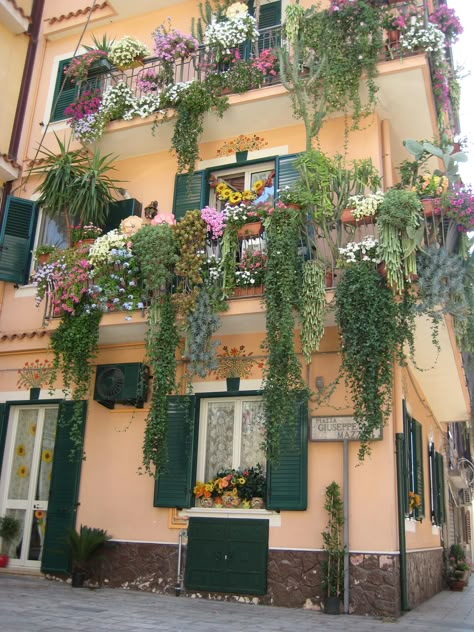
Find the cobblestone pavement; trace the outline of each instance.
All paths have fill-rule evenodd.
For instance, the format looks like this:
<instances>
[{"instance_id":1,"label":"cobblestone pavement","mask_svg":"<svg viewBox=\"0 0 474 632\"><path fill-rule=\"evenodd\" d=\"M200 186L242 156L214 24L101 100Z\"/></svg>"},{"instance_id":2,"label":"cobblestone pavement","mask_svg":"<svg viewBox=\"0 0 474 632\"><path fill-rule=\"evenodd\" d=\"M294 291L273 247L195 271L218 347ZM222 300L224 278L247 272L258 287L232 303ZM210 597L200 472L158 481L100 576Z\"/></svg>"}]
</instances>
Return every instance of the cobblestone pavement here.
<instances>
[{"instance_id":1,"label":"cobblestone pavement","mask_svg":"<svg viewBox=\"0 0 474 632\"><path fill-rule=\"evenodd\" d=\"M461 593L445 591L397 620L386 620L350 615L331 616L313 611L213 601L160 595L105 588L97 589L72 589L68 584L50 581L40 578L24 577L8 574L0 574L0 632L151 632L243 632L248 630L255 632L474 632L474 577L470 586Z\"/></svg>"}]
</instances>

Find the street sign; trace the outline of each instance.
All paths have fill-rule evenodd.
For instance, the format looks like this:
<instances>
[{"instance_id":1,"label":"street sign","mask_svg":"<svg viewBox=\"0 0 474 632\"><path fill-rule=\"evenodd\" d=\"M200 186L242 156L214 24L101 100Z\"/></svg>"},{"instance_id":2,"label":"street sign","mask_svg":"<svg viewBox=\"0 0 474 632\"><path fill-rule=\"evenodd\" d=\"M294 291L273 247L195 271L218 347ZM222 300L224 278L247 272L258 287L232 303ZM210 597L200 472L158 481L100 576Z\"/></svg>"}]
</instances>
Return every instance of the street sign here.
<instances>
[{"instance_id":1,"label":"street sign","mask_svg":"<svg viewBox=\"0 0 474 632\"><path fill-rule=\"evenodd\" d=\"M347 439L350 441L360 441L360 430L358 425L352 416L340 416L338 417L312 417L310 429L310 441L343 441ZM382 435L381 428L375 430L373 435L372 440L382 440Z\"/></svg>"}]
</instances>

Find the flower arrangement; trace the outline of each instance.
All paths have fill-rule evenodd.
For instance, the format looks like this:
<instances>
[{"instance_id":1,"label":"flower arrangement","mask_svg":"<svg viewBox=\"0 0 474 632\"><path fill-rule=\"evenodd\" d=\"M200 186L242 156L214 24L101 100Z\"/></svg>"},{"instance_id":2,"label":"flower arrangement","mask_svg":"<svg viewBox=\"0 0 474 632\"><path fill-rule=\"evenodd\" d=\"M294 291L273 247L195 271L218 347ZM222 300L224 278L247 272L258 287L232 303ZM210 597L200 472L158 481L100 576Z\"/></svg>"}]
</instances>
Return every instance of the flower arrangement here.
<instances>
[{"instance_id":1,"label":"flower arrangement","mask_svg":"<svg viewBox=\"0 0 474 632\"><path fill-rule=\"evenodd\" d=\"M225 219L224 212L217 211L214 207L205 206L201 211L201 217L206 223L207 228L207 232L211 239L215 240L222 236L224 231L225 225Z\"/></svg>"},{"instance_id":2,"label":"flower arrangement","mask_svg":"<svg viewBox=\"0 0 474 632\"><path fill-rule=\"evenodd\" d=\"M436 198L441 196L447 192L449 181L446 176L440 176L428 173L418 177L412 189L421 199L426 198Z\"/></svg>"},{"instance_id":3,"label":"flower arrangement","mask_svg":"<svg viewBox=\"0 0 474 632\"><path fill-rule=\"evenodd\" d=\"M419 495L411 491L408 492L409 506L409 513L411 514L417 509L421 507L421 499Z\"/></svg>"},{"instance_id":4,"label":"flower arrangement","mask_svg":"<svg viewBox=\"0 0 474 632\"><path fill-rule=\"evenodd\" d=\"M143 43L136 39L129 36L126 36L112 46L109 56L110 61L116 66L122 69L131 68L137 61L141 61L146 57L150 55L150 51Z\"/></svg>"},{"instance_id":5,"label":"flower arrangement","mask_svg":"<svg viewBox=\"0 0 474 632\"><path fill-rule=\"evenodd\" d=\"M37 358L33 363L26 362L23 368L18 370L19 377L17 382L17 386L19 389L40 388L43 384L48 384L53 373L53 368L51 364L48 360L41 361Z\"/></svg>"},{"instance_id":6,"label":"flower arrangement","mask_svg":"<svg viewBox=\"0 0 474 632\"><path fill-rule=\"evenodd\" d=\"M224 214L226 224L235 228L239 228L246 224L260 221L261 217L259 213L253 205L244 202L233 204L230 200L224 208L223 212Z\"/></svg>"},{"instance_id":7,"label":"flower arrangement","mask_svg":"<svg viewBox=\"0 0 474 632\"><path fill-rule=\"evenodd\" d=\"M92 265L98 265L102 263L113 263L113 255L111 254L113 250L120 250L126 247L128 237L115 229L96 239L89 251L89 259Z\"/></svg>"},{"instance_id":8,"label":"flower arrangement","mask_svg":"<svg viewBox=\"0 0 474 632\"><path fill-rule=\"evenodd\" d=\"M445 36L448 41L452 43L456 42L458 38L463 32L463 28L459 19L454 10L446 5L442 4L429 16L429 21L437 27Z\"/></svg>"},{"instance_id":9,"label":"flower arrangement","mask_svg":"<svg viewBox=\"0 0 474 632\"><path fill-rule=\"evenodd\" d=\"M352 214L357 221L365 217L372 217L376 215L380 206L384 199L384 194L380 191L367 195L359 195L349 196L348 203L352 211Z\"/></svg>"},{"instance_id":10,"label":"flower arrangement","mask_svg":"<svg viewBox=\"0 0 474 632\"><path fill-rule=\"evenodd\" d=\"M252 352L246 353L244 344L239 347L234 347L222 346L222 354L218 354L218 367L215 372L216 376L221 379L235 377L248 378L256 361L252 356Z\"/></svg>"},{"instance_id":11,"label":"flower arrangement","mask_svg":"<svg viewBox=\"0 0 474 632\"><path fill-rule=\"evenodd\" d=\"M161 84L161 76L155 70L149 69L143 69L138 73L137 80L136 84L138 89L142 92L147 93L157 91Z\"/></svg>"},{"instance_id":12,"label":"flower arrangement","mask_svg":"<svg viewBox=\"0 0 474 632\"><path fill-rule=\"evenodd\" d=\"M161 24L153 33L153 51L155 56L162 62L172 62L176 60L183 60L191 56L191 54L197 51L199 47L198 41L190 35L186 35L180 31L172 28L168 19L168 26Z\"/></svg>"},{"instance_id":13,"label":"flower arrangement","mask_svg":"<svg viewBox=\"0 0 474 632\"><path fill-rule=\"evenodd\" d=\"M226 156L237 152L259 150L268 144L263 138L254 134L252 135L240 135L236 138L225 143L217 152L217 156Z\"/></svg>"},{"instance_id":14,"label":"flower arrangement","mask_svg":"<svg viewBox=\"0 0 474 632\"><path fill-rule=\"evenodd\" d=\"M83 226L81 225L72 226L69 228L70 234L70 240L72 244L77 243L84 240L88 240L92 239L94 240L102 235L102 229L96 226L91 223Z\"/></svg>"},{"instance_id":15,"label":"flower arrangement","mask_svg":"<svg viewBox=\"0 0 474 632\"><path fill-rule=\"evenodd\" d=\"M418 49L432 53L436 60L442 60L444 53L446 39L442 31L430 22L425 26L422 17L413 17L407 28L401 32L400 39L400 46L402 51L414 52Z\"/></svg>"},{"instance_id":16,"label":"flower arrangement","mask_svg":"<svg viewBox=\"0 0 474 632\"><path fill-rule=\"evenodd\" d=\"M257 28L256 19L248 14L248 7L242 3L234 3L227 8L226 13L226 20L218 21L214 18L207 26L204 35L204 43L209 47L213 49L217 62L221 61L224 56L231 54L233 50L246 41L255 42L258 38L259 33Z\"/></svg>"},{"instance_id":17,"label":"flower arrangement","mask_svg":"<svg viewBox=\"0 0 474 632\"><path fill-rule=\"evenodd\" d=\"M455 221L460 232L468 232L474 230L474 194L471 187L472 186L462 185L449 192L447 203L446 216Z\"/></svg>"},{"instance_id":18,"label":"flower arrangement","mask_svg":"<svg viewBox=\"0 0 474 632\"><path fill-rule=\"evenodd\" d=\"M264 498L266 491L266 478L261 464L252 467L239 469L226 469L217 473L215 478L211 479L205 483L197 481L193 491L194 494L197 499L208 498L213 498L215 506L222 506L222 498L224 494L235 496L236 501L228 504L235 506L241 505L243 508L251 508L251 500L254 498Z\"/></svg>"},{"instance_id":19,"label":"flower arrangement","mask_svg":"<svg viewBox=\"0 0 474 632\"><path fill-rule=\"evenodd\" d=\"M104 312L112 312L121 310L128 311L144 308L144 304L139 279L139 269L138 262L129 248L123 247L121 248L112 248L109 253L107 264L95 267L90 274L92 283L88 290L90 306L85 312L97 310Z\"/></svg>"},{"instance_id":20,"label":"flower arrangement","mask_svg":"<svg viewBox=\"0 0 474 632\"><path fill-rule=\"evenodd\" d=\"M65 115L71 119L70 124L74 123L89 115L94 114L98 111L102 102L100 90L98 88L93 90L88 90L81 93L64 111Z\"/></svg>"},{"instance_id":21,"label":"flower arrangement","mask_svg":"<svg viewBox=\"0 0 474 632\"><path fill-rule=\"evenodd\" d=\"M74 83L82 81L87 78L91 65L98 60L107 58L107 54L105 51L97 50L91 50L84 54L74 58L66 68L63 73Z\"/></svg>"},{"instance_id":22,"label":"flower arrangement","mask_svg":"<svg viewBox=\"0 0 474 632\"><path fill-rule=\"evenodd\" d=\"M339 248L339 255L338 266L343 267L360 262L365 262L378 264L381 259L378 240L369 235L359 242L349 242L346 247Z\"/></svg>"},{"instance_id":23,"label":"flower arrangement","mask_svg":"<svg viewBox=\"0 0 474 632\"><path fill-rule=\"evenodd\" d=\"M260 52L259 56L252 61L252 66L257 70L265 77L270 77L278 75L279 67L278 58L272 49L264 49Z\"/></svg>"},{"instance_id":24,"label":"flower arrangement","mask_svg":"<svg viewBox=\"0 0 474 632\"><path fill-rule=\"evenodd\" d=\"M246 189L242 191L235 190L228 186L225 182L220 182L216 187L216 195L218 200L222 201L226 201L228 205L237 205L243 202L251 202L256 199L257 195L255 191L253 191Z\"/></svg>"},{"instance_id":25,"label":"flower arrangement","mask_svg":"<svg viewBox=\"0 0 474 632\"><path fill-rule=\"evenodd\" d=\"M248 249L242 256L241 261L238 263L235 275L235 283L237 287L245 287L262 285L264 281L267 261L266 253L260 250L255 250Z\"/></svg>"}]
</instances>

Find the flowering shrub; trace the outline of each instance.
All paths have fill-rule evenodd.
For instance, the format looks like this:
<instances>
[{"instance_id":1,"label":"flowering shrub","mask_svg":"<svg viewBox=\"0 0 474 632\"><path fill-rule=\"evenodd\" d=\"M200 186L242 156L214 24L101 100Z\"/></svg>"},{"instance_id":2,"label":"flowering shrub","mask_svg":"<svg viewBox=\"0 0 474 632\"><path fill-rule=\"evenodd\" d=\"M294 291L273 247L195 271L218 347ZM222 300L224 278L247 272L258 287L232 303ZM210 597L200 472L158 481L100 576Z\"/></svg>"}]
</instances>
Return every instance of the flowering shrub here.
<instances>
[{"instance_id":1,"label":"flowering shrub","mask_svg":"<svg viewBox=\"0 0 474 632\"><path fill-rule=\"evenodd\" d=\"M380 191L366 196L362 195L349 196L348 203L352 210L352 214L357 221L364 217L371 216L375 216L384 198L384 194Z\"/></svg>"},{"instance_id":2,"label":"flowering shrub","mask_svg":"<svg viewBox=\"0 0 474 632\"><path fill-rule=\"evenodd\" d=\"M93 50L74 58L66 68L64 74L74 83L87 79L88 73L92 64L96 61L107 58L107 53L100 50Z\"/></svg>"},{"instance_id":3,"label":"flowering shrub","mask_svg":"<svg viewBox=\"0 0 474 632\"><path fill-rule=\"evenodd\" d=\"M264 284L267 259L266 253L259 250L254 251L249 249L243 255L240 262L239 261L235 275L235 282L236 286L241 287L258 286Z\"/></svg>"},{"instance_id":4,"label":"flowering shrub","mask_svg":"<svg viewBox=\"0 0 474 632\"><path fill-rule=\"evenodd\" d=\"M111 312L121 310L129 311L144 308L139 277L139 269L137 261L130 249L126 247L111 249L108 256L108 263L97 266L91 271L92 283L88 289L90 306L89 310L99 310L105 312Z\"/></svg>"},{"instance_id":5,"label":"flowering shrub","mask_svg":"<svg viewBox=\"0 0 474 632\"><path fill-rule=\"evenodd\" d=\"M83 299L88 293L90 265L88 260L78 252L65 251L57 261L47 264L38 270L33 277L33 285L38 289L35 301L38 306L42 299L47 295L51 301L54 314L68 313L72 315L78 315L83 312Z\"/></svg>"},{"instance_id":6,"label":"flowering shrub","mask_svg":"<svg viewBox=\"0 0 474 632\"><path fill-rule=\"evenodd\" d=\"M252 66L260 72L264 77L271 76L276 76L278 72L278 58L272 50L273 49L263 49L257 58L252 61Z\"/></svg>"},{"instance_id":7,"label":"flowering shrub","mask_svg":"<svg viewBox=\"0 0 474 632\"><path fill-rule=\"evenodd\" d=\"M83 225L70 226L70 240L72 243L76 243L82 240L87 239L94 239L94 240L102 234L102 229L91 224Z\"/></svg>"},{"instance_id":8,"label":"flowering shrub","mask_svg":"<svg viewBox=\"0 0 474 632\"><path fill-rule=\"evenodd\" d=\"M162 23L153 33L153 41L154 39L153 50L154 54L161 62L172 62L175 60L182 60L190 57L192 53L198 50L199 44L197 40L190 35L186 35L180 31L172 28L168 21L168 28Z\"/></svg>"},{"instance_id":9,"label":"flowering shrub","mask_svg":"<svg viewBox=\"0 0 474 632\"><path fill-rule=\"evenodd\" d=\"M93 90L88 90L83 92L75 99L73 103L66 107L64 111L65 115L71 119L70 123L71 125L89 115L95 114L99 109L102 102L101 97L100 89L95 89Z\"/></svg>"},{"instance_id":10,"label":"flowering shrub","mask_svg":"<svg viewBox=\"0 0 474 632\"><path fill-rule=\"evenodd\" d=\"M222 504L222 495L225 493L234 495L237 498L247 503L254 497L264 497L266 489L266 479L261 465L257 463L257 466L248 468L238 469L226 469L217 473L216 477L204 483L197 481L193 491L196 498L213 498L216 506Z\"/></svg>"},{"instance_id":11,"label":"flowering shrub","mask_svg":"<svg viewBox=\"0 0 474 632\"><path fill-rule=\"evenodd\" d=\"M245 224L261 221L261 217L255 206L243 202L235 204L228 202L223 211L226 225L235 226L233 227L239 228Z\"/></svg>"},{"instance_id":12,"label":"flowering shrub","mask_svg":"<svg viewBox=\"0 0 474 632\"><path fill-rule=\"evenodd\" d=\"M349 242L346 247L339 248L339 257L338 266L343 267L359 262L379 263L381 259L379 249L379 245L377 239L369 235L359 242Z\"/></svg>"},{"instance_id":13,"label":"flowering shrub","mask_svg":"<svg viewBox=\"0 0 474 632\"><path fill-rule=\"evenodd\" d=\"M455 13L454 9L442 4L429 16L429 21L437 27L445 36L448 41L454 43L463 32L463 28L459 19Z\"/></svg>"},{"instance_id":14,"label":"flowering shrub","mask_svg":"<svg viewBox=\"0 0 474 632\"><path fill-rule=\"evenodd\" d=\"M202 219L206 222L207 231L210 235L211 239L217 239L223 235L225 225L225 221L224 212L217 211L214 207L205 206L201 211L201 215Z\"/></svg>"},{"instance_id":15,"label":"flowering shrub","mask_svg":"<svg viewBox=\"0 0 474 632\"><path fill-rule=\"evenodd\" d=\"M91 247L89 251L89 259L92 265L97 265L107 263L112 264L114 261L112 253L113 250L120 250L126 247L127 241L127 236L115 229L98 238Z\"/></svg>"},{"instance_id":16,"label":"flowering shrub","mask_svg":"<svg viewBox=\"0 0 474 632\"><path fill-rule=\"evenodd\" d=\"M442 31L429 22L425 27L422 17L418 17L411 19L407 29L401 32L400 41L401 49L411 52L420 49L426 52L431 52L436 60L441 60L444 53L446 39Z\"/></svg>"},{"instance_id":17,"label":"flowering shrub","mask_svg":"<svg viewBox=\"0 0 474 632\"><path fill-rule=\"evenodd\" d=\"M109 56L110 61L115 65L121 68L127 68L134 64L135 61L142 60L150 54L149 50L143 43L136 39L129 36L126 36L112 46Z\"/></svg>"},{"instance_id":18,"label":"flowering shrub","mask_svg":"<svg viewBox=\"0 0 474 632\"><path fill-rule=\"evenodd\" d=\"M412 190L415 191L420 198L434 198L439 197L447 191L449 183L447 176L439 176L427 173L418 177L416 182Z\"/></svg>"},{"instance_id":19,"label":"flowering shrub","mask_svg":"<svg viewBox=\"0 0 474 632\"><path fill-rule=\"evenodd\" d=\"M247 7L241 3L235 3L227 9L226 16L228 19L220 22L213 20L206 28L204 36L204 42L208 47L213 48L216 57L216 61L221 61L224 56L232 54L232 51L247 40L252 42L257 40L259 34L256 23L256 19L252 16L248 15Z\"/></svg>"},{"instance_id":20,"label":"flowering shrub","mask_svg":"<svg viewBox=\"0 0 474 632\"><path fill-rule=\"evenodd\" d=\"M468 232L474 230L474 194L471 187L472 186L462 185L449 192L448 205L446 213L447 217L454 220L456 223L460 232Z\"/></svg>"},{"instance_id":21,"label":"flowering shrub","mask_svg":"<svg viewBox=\"0 0 474 632\"><path fill-rule=\"evenodd\" d=\"M357 0L331 0L331 2L330 6L328 10L330 14L337 12L342 11L348 7L357 5Z\"/></svg>"},{"instance_id":22,"label":"flowering shrub","mask_svg":"<svg viewBox=\"0 0 474 632\"><path fill-rule=\"evenodd\" d=\"M245 151L259 150L268 144L262 137L253 134L251 135L240 135L234 139L226 142L217 152L217 156L226 156L236 152Z\"/></svg>"},{"instance_id":23,"label":"flowering shrub","mask_svg":"<svg viewBox=\"0 0 474 632\"><path fill-rule=\"evenodd\" d=\"M50 378L54 372L51 363L47 360L41 361L37 358L33 363L26 362L23 368L18 370L19 377L17 383L17 387L21 389L37 388L49 383Z\"/></svg>"},{"instance_id":24,"label":"flowering shrub","mask_svg":"<svg viewBox=\"0 0 474 632\"><path fill-rule=\"evenodd\" d=\"M85 144L92 143L100 139L105 129L105 127L108 121L106 117L102 115L102 108L101 108L94 114L89 114L76 121L70 121L70 124L73 129L74 137L82 143Z\"/></svg>"},{"instance_id":25,"label":"flowering shrub","mask_svg":"<svg viewBox=\"0 0 474 632\"><path fill-rule=\"evenodd\" d=\"M245 353L245 346L241 344L239 348L235 347L229 348L227 345L222 347L222 353L218 355L218 367L215 372L216 377L223 379L230 377L236 377L247 378L251 374L252 368L256 361L252 356L252 352L248 353Z\"/></svg>"}]
</instances>

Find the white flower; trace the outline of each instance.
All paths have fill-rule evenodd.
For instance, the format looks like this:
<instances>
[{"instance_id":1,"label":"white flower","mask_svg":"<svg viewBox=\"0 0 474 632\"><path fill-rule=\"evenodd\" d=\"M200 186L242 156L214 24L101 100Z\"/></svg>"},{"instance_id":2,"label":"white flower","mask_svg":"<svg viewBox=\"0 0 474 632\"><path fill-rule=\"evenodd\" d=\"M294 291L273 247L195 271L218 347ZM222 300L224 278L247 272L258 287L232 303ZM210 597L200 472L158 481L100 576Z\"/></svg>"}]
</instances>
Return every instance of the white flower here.
<instances>
[{"instance_id":1,"label":"white flower","mask_svg":"<svg viewBox=\"0 0 474 632\"><path fill-rule=\"evenodd\" d=\"M136 39L129 36L126 36L113 45L109 57L110 61L115 65L125 67L131 64L138 59L143 59L151 54L148 48L143 43Z\"/></svg>"},{"instance_id":2,"label":"white flower","mask_svg":"<svg viewBox=\"0 0 474 632\"><path fill-rule=\"evenodd\" d=\"M375 216L384 199L384 194L379 191L374 194L370 194L366 196L360 195L350 196L348 202L352 210L352 214L357 221L364 217L369 216Z\"/></svg>"},{"instance_id":3,"label":"white flower","mask_svg":"<svg viewBox=\"0 0 474 632\"><path fill-rule=\"evenodd\" d=\"M235 2L227 8L225 14L228 19L232 20L238 17L244 16L248 14L248 9L247 5L241 2Z\"/></svg>"}]
</instances>

